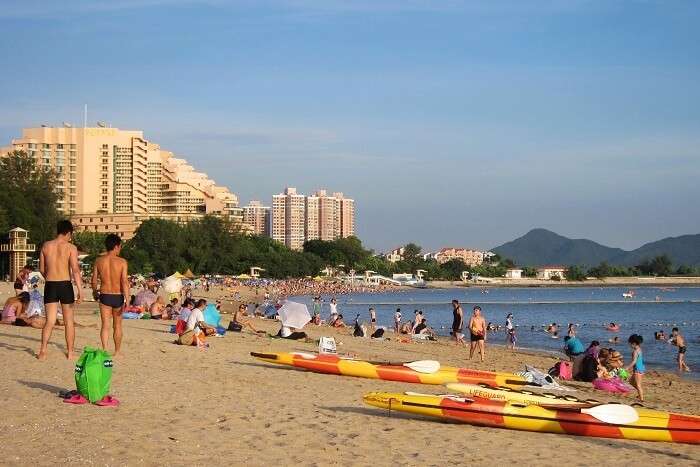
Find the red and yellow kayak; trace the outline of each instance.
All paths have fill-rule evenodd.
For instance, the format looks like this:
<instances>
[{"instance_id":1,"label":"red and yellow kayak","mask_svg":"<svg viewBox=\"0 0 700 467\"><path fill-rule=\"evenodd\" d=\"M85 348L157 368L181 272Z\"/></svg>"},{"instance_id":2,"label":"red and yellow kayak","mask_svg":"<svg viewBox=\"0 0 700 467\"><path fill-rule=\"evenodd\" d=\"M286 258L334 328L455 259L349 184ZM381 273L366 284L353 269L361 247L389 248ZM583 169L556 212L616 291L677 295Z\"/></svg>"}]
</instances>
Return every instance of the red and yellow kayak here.
<instances>
[{"instance_id":1,"label":"red and yellow kayak","mask_svg":"<svg viewBox=\"0 0 700 467\"><path fill-rule=\"evenodd\" d=\"M636 421L624 424L609 423L586 413L582 413L580 405L548 407L477 397L472 399L459 397L374 392L364 395L364 402L369 405L381 408L459 421L475 425L539 432L557 433L584 436L654 441L700 444L700 417L653 410L641 407L632 407L637 413Z\"/></svg>"},{"instance_id":2,"label":"red and yellow kayak","mask_svg":"<svg viewBox=\"0 0 700 467\"><path fill-rule=\"evenodd\" d=\"M520 387L530 384L525 378L513 374L492 372L462 368L440 366L435 372L421 372L408 367L411 363L389 363L371 362L340 357L332 354L284 353L265 353L251 352L252 356L266 362L297 367L319 373L388 380L393 381L412 383L440 385L450 383L460 383L483 384L491 386Z\"/></svg>"}]
</instances>

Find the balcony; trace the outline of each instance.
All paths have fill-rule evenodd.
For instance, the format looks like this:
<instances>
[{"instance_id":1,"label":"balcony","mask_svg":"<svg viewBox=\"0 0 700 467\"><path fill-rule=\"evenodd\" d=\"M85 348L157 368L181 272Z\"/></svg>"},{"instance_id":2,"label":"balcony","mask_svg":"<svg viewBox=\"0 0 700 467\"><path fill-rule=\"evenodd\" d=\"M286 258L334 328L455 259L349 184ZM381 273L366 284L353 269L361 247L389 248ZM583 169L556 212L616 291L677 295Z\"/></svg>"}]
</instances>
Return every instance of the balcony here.
<instances>
[{"instance_id":1,"label":"balcony","mask_svg":"<svg viewBox=\"0 0 700 467\"><path fill-rule=\"evenodd\" d=\"M36 251L36 244L27 244L22 246L6 244L2 244L0 247L0 252L32 252Z\"/></svg>"}]
</instances>

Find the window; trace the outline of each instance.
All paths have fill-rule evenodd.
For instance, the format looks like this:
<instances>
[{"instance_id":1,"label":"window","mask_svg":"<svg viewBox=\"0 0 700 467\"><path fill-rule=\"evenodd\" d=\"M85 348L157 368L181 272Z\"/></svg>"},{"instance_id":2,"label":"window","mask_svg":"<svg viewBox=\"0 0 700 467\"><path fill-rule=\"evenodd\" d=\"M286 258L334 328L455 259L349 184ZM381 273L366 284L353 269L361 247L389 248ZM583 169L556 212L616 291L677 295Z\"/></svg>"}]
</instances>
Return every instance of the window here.
<instances>
[{"instance_id":1,"label":"window","mask_svg":"<svg viewBox=\"0 0 700 467\"><path fill-rule=\"evenodd\" d=\"M50 144L43 143L45 144L42 145L43 149L50 149L51 145L50 147Z\"/></svg>"},{"instance_id":2,"label":"window","mask_svg":"<svg viewBox=\"0 0 700 467\"><path fill-rule=\"evenodd\" d=\"M60 150L64 149L64 145L62 144L57 144L56 147L57 145L57 149L62 149Z\"/></svg>"},{"instance_id":3,"label":"window","mask_svg":"<svg viewBox=\"0 0 700 467\"><path fill-rule=\"evenodd\" d=\"M74 187L76 186L76 182L73 180L74 181L70 181L69 184L70 187Z\"/></svg>"},{"instance_id":4,"label":"window","mask_svg":"<svg viewBox=\"0 0 700 467\"><path fill-rule=\"evenodd\" d=\"M69 146L71 150L75 150L76 148L76 144L70 144Z\"/></svg>"},{"instance_id":5,"label":"window","mask_svg":"<svg viewBox=\"0 0 700 467\"><path fill-rule=\"evenodd\" d=\"M102 203L102 208L105 209L107 208L107 203Z\"/></svg>"},{"instance_id":6,"label":"window","mask_svg":"<svg viewBox=\"0 0 700 467\"><path fill-rule=\"evenodd\" d=\"M102 147L103 151L104 150L108 149L108 145L107 144L103 144Z\"/></svg>"}]
</instances>

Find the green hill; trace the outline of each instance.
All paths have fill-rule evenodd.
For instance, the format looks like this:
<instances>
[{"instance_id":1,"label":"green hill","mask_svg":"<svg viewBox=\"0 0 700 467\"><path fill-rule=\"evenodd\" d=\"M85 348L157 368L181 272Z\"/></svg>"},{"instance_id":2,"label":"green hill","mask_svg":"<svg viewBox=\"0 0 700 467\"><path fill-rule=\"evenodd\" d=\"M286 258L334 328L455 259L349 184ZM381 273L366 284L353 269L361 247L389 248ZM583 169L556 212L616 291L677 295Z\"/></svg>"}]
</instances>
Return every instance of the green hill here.
<instances>
[{"instance_id":1,"label":"green hill","mask_svg":"<svg viewBox=\"0 0 700 467\"><path fill-rule=\"evenodd\" d=\"M589 266L594 266L604 261L614 265L634 266L645 260L665 254L670 257L674 265L700 266L700 234L669 238L646 244L634 251L626 251L619 248L608 247L587 239L570 239L545 229L536 228L521 237L497 247L492 250L503 257L512 259L515 263L521 266L566 265L575 264Z\"/></svg>"}]
</instances>

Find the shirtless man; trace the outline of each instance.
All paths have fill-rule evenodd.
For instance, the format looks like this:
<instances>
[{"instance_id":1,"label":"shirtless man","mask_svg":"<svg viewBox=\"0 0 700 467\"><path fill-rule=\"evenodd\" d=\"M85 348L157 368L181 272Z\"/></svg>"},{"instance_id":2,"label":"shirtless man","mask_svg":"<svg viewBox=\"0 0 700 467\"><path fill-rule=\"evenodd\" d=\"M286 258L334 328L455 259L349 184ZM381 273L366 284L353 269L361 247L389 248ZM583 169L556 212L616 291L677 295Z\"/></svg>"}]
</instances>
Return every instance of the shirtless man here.
<instances>
[{"instance_id":1,"label":"shirtless man","mask_svg":"<svg viewBox=\"0 0 700 467\"><path fill-rule=\"evenodd\" d=\"M477 346L479 347L479 352L481 361L484 362L485 352L485 348L486 326L484 318L481 315L481 309L478 305L473 308L473 314L469 321L470 339L470 354L469 359L471 359Z\"/></svg>"},{"instance_id":2,"label":"shirtless man","mask_svg":"<svg viewBox=\"0 0 700 467\"><path fill-rule=\"evenodd\" d=\"M48 342L51 336L57 317L58 305L60 302L64 320L67 359L73 359L75 334L72 303L80 304L82 300L82 282L77 249L71 242L73 227L70 221L64 220L58 222L56 239L43 243L40 255L40 271L46 280L44 294L46 321L42 331L42 341L37 357L40 361L46 359ZM77 291L77 298L74 294L71 275L75 283Z\"/></svg>"},{"instance_id":3,"label":"shirtless man","mask_svg":"<svg viewBox=\"0 0 700 467\"><path fill-rule=\"evenodd\" d=\"M672 330L671 338L669 342L674 345L678 348L677 363L678 361L679 371L684 371L689 372L691 371L685 361L686 347L686 342L684 338L680 333L679 328L675 327Z\"/></svg>"},{"instance_id":4,"label":"shirtless man","mask_svg":"<svg viewBox=\"0 0 700 467\"><path fill-rule=\"evenodd\" d=\"M108 234L105 240L106 253L97 258L94 265L91 283L94 299L99 302L101 318L101 328L100 335L102 347L106 351L109 338L109 328L111 319L113 328L113 337L115 346L114 357L118 356L120 352L122 339L122 311L127 299L130 295L130 287L127 274L127 261L119 256L122 245L120 237L115 234Z\"/></svg>"}]
</instances>

